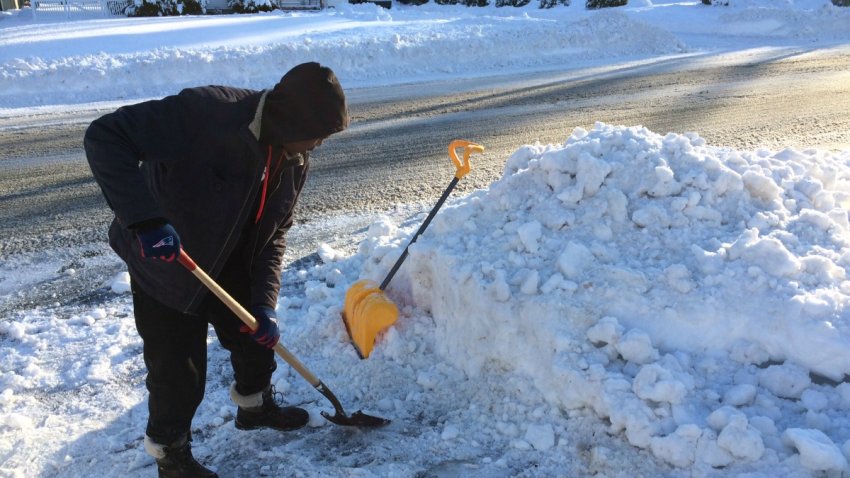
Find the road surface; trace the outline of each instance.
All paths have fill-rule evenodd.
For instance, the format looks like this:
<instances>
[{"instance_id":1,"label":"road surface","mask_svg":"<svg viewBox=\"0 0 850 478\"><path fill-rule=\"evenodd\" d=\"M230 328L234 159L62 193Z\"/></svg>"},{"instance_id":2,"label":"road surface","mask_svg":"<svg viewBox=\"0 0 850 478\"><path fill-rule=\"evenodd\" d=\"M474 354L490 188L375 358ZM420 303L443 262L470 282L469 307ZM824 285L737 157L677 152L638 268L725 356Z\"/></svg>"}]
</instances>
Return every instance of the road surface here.
<instances>
[{"instance_id":1,"label":"road surface","mask_svg":"<svg viewBox=\"0 0 850 478\"><path fill-rule=\"evenodd\" d=\"M310 178L297 212L297 225L290 234L288 262L300 260L315 251L315 244L350 235L377 214L407 204L431 205L454 175L445 148L452 139L464 138L487 146L486 154L473 156L473 172L461 182L455 195L485 187L501 175L505 159L523 143L561 143L575 127L589 128L598 121L619 125L642 125L657 133L697 131L710 145L749 150L816 147L831 150L850 150L850 49L840 48L829 50L786 50L760 55L694 56L645 61L589 69L540 72L530 74L349 90L352 127L328 140L315 153ZM0 312L40 304L95 300L98 292L91 289L120 267L103 243L110 215L85 161L81 140L89 121L109 111L86 105L62 111L33 112L24 116L0 117L0 258Z\"/></svg>"}]
</instances>

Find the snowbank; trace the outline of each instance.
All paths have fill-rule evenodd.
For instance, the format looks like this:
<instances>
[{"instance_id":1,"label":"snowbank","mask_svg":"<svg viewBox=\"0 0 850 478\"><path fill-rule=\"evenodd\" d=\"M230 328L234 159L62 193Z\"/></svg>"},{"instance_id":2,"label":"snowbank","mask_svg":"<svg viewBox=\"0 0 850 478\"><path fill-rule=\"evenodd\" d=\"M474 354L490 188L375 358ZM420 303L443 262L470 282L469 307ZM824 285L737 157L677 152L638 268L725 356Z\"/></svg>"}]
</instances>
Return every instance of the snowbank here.
<instances>
[{"instance_id":1,"label":"snowbank","mask_svg":"<svg viewBox=\"0 0 850 478\"><path fill-rule=\"evenodd\" d=\"M0 47L7 52L0 55L0 77L6 82L0 93L0 108L152 97L176 93L182 88L204 84L224 84L266 89L278 81L281 75L300 62L315 61L332 66L346 87L496 73L522 68L542 68L604 58L682 52L683 46L672 34L615 11L588 16L558 12L547 15L523 16L514 9L512 17L491 9L492 15L472 14L467 7L422 7L422 12L392 13L370 5L312 14L270 14L261 17L262 22L247 23L243 16L232 16L201 22L176 18L157 22L163 31L150 39L148 49L122 47L129 40L152 27L133 19L99 20L95 28L110 28L115 47L93 35L80 37L80 31L62 24L32 24L6 29ZM41 44L85 45L89 53L79 54L80 47L51 49L37 47ZM200 38L187 44L180 28L192 28ZM250 32L234 39L230 31L236 27ZM21 40L35 36L42 38L32 46Z\"/></svg>"},{"instance_id":2,"label":"snowbank","mask_svg":"<svg viewBox=\"0 0 850 478\"><path fill-rule=\"evenodd\" d=\"M183 88L205 84L224 84L267 89L290 67L309 60L331 65L347 88L481 76L531 70L598 65L618 58L623 60L714 50L727 41L736 50L765 46L764 39L822 42L847 39L850 9L832 6L829 0L810 0L780 5L765 1L714 8L691 2L644 1L629 7L589 11L576 6L538 9L535 2L525 7L475 8L429 4L416 7L399 5L390 11L371 4L351 5L344 2L324 12L277 12L255 15L221 15L194 17L88 19L70 22L47 18L34 22L28 9L0 18L0 75L5 85L0 91L0 109L112 101L130 101L173 94Z\"/></svg>"},{"instance_id":3,"label":"snowbank","mask_svg":"<svg viewBox=\"0 0 850 478\"><path fill-rule=\"evenodd\" d=\"M473 378L507 373L529 378L542 399L562 410L591 409L631 443L676 466L726 466L732 463L780 459L785 441L800 450L802 466L812 469L842 469L842 455L824 432L783 430L796 414L820 414L822 398L844 409L848 404L831 385L815 385L811 376L841 380L850 370L850 357L847 353L850 286L845 269L850 261L847 208L850 195L849 153L836 156L817 151L741 152L709 147L697 134L660 136L640 127L615 127L598 123L592 131L576 129L563 145L527 145L507 159L505 175L488 189L478 191L442 211L412 248L410 258L390 288L396 300L421 308L434 319L433 349L440 358ZM377 224L362 248L365 275L380 279L408 240L390 224ZM405 349L392 332L380 348ZM802 398L802 410L790 413L782 409Z\"/></svg>"}]
</instances>

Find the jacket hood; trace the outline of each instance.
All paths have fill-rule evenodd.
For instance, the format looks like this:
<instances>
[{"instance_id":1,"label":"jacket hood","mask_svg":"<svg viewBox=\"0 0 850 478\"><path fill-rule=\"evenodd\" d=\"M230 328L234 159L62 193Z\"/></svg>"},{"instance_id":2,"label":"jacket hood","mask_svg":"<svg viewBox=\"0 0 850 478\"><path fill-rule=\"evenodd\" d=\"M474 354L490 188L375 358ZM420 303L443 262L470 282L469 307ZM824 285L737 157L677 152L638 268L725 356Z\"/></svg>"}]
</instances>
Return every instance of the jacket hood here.
<instances>
[{"instance_id":1,"label":"jacket hood","mask_svg":"<svg viewBox=\"0 0 850 478\"><path fill-rule=\"evenodd\" d=\"M344 130L349 124L349 119L345 96L337 77L331 69L314 62L299 64L287 72L266 96L263 109L259 140L263 144L279 145L297 141L325 138L334 133Z\"/></svg>"}]
</instances>

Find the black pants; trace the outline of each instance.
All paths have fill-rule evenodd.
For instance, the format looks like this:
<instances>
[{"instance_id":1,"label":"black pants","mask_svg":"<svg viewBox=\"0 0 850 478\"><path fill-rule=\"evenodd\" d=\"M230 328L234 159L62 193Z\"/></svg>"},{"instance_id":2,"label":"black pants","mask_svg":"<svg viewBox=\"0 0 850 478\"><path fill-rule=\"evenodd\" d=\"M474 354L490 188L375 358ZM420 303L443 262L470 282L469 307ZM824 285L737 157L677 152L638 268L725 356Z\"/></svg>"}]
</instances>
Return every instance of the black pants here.
<instances>
[{"instance_id":1,"label":"black pants","mask_svg":"<svg viewBox=\"0 0 850 478\"><path fill-rule=\"evenodd\" d=\"M143 352L148 374L145 382L149 393L149 416L146 433L155 442L167 445L186 435L190 430L192 419L204 396L207 365L207 340L208 324L212 324L222 346L229 351L237 390L241 395L250 395L264 390L269 384L276 365L273 351L257 344L246 334L239 332L242 322L211 293L205 301L198 315L191 315L166 307L134 285L132 289L136 326L144 344ZM221 282L232 296L245 305L243 299L249 295L247 279Z\"/></svg>"}]
</instances>

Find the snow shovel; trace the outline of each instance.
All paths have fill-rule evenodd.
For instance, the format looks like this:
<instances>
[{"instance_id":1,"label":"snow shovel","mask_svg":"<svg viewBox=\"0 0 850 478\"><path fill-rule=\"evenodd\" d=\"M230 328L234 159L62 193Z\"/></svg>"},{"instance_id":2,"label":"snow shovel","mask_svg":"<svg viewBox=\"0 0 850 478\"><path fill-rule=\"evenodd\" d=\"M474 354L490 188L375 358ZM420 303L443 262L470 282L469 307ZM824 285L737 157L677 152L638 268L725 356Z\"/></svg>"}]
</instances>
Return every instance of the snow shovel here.
<instances>
[{"instance_id":1,"label":"snow shovel","mask_svg":"<svg viewBox=\"0 0 850 478\"><path fill-rule=\"evenodd\" d=\"M292 354L279 342L274 347L274 351L291 366L309 383L332 403L336 414L331 415L323 410L320 414L329 421L338 425L362 427L376 427L388 424L391 420L368 415L358 411L351 415L346 414L340 403L333 393ZM194 275L212 292L243 322L253 331L258 327L257 320L198 266L182 248L177 261Z\"/></svg>"},{"instance_id":2,"label":"snow shovel","mask_svg":"<svg viewBox=\"0 0 850 478\"><path fill-rule=\"evenodd\" d=\"M470 171L469 157L473 152L484 153L484 147L464 140L455 140L448 146L448 153L457 170L456 174L436 204L412 238L380 286L370 279L359 280L350 287L346 294L342 317L354 347L361 359L367 358L372 351L377 334L394 323L398 317L398 308L383 292L408 255L408 249L425 230L460 179ZM456 148L464 148L463 161L459 159L456 152Z\"/></svg>"}]
</instances>

